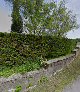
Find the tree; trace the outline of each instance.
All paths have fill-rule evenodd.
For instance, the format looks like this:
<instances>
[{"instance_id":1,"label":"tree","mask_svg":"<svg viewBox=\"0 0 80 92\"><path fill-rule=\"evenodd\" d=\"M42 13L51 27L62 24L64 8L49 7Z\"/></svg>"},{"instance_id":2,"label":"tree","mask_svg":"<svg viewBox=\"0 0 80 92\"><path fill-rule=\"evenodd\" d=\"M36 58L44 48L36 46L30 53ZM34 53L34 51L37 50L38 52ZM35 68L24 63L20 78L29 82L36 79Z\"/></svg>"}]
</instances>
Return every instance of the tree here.
<instances>
[{"instance_id":1,"label":"tree","mask_svg":"<svg viewBox=\"0 0 80 92\"><path fill-rule=\"evenodd\" d=\"M64 0L63 1L59 1L61 2L57 5L54 1L50 3L45 3L44 0L5 0L8 1L13 2L13 6L12 19L12 24L11 28L13 32L15 31L20 33L22 32L21 28L22 29L23 22L20 14L22 14L25 20L24 23L25 21L25 25L24 25L26 28L29 34L40 35L46 34L51 35L64 36L67 32L76 28L77 28L76 16L72 14L72 12L68 10L65 6L65 4ZM20 10L21 7L21 12Z\"/></svg>"},{"instance_id":2,"label":"tree","mask_svg":"<svg viewBox=\"0 0 80 92\"><path fill-rule=\"evenodd\" d=\"M65 1L63 0L64 1L60 1L60 2L56 8L53 12L53 15L52 15L54 19L54 23L53 26L54 24L54 29L55 35L59 36L63 36L68 32L72 30L77 28L78 26L76 19L76 15L73 15L71 10L70 12L65 6Z\"/></svg>"},{"instance_id":3,"label":"tree","mask_svg":"<svg viewBox=\"0 0 80 92\"><path fill-rule=\"evenodd\" d=\"M4 0L7 2L11 3L13 8L12 13L11 15L12 19L11 32L13 32L22 33L23 31L23 22L20 12L20 0Z\"/></svg>"},{"instance_id":4,"label":"tree","mask_svg":"<svg viewBox=\"0 0 80 92\"><path fill-rule=\"evenodd\" d=\"M23 31L23 22L22 18L20 14L20 9L19 0L14 0L13 2L13 6L12 19L11 31L13 32L22 33Z\"/></svg>"},{"instance_id":5,"label":"tree","mask_svg":"<svg viewBox=\"0 0 80 92\"><path fill-rule=\"evenodd\" d=\"M45 29L46 23L45 25L46 21L48 22L47 27L49 23L50 26L49 21L51 21L46 18L50 15L49 14L48 4L44 4L44 2L43 4L44 0L36 0L30 1L32 0L25 0L27 1L24 0L23 5L23 13L25 20L25 25L27 29L29 34L32 34L37 35L35 34L40 35L41 35L45 33Z\"/></svg>"},{"instance_id":6,"label":"tree","mask_svg":"<svg viewBox=\"0 0 80 92\"><path fill-rule=\"evenodd\" d=\"M46 34L55 35L59 36L63 36L69 31L77 27L77 24L75 15L72 15L72 12L67 10L67 8L65 6L65 2L63 1L61 1L58 5L54 2L49 3L45 3L44 0L32 0L34 1L30 0L22 0L24 1L23 4L23 13L25 20L25 25L27 29L29 34L41 34L39 35Z\"/></svg>"},{"instance_id":7,"label":"tree","mask_svg":"<svg viewBox=\"0 0 80 92\"><path fill-rule=\"evenodd\" d=\"M43 0L36 0L30 1L32 0L25 0L27 1L24 0L23 5L23 13L25 20L25 25L27 29L29 34L39 34L41 31L41 25L43 24L41 24L44 18L44 16L41 16L42 8L42 6Z\"/></svg>"}]
</instances>

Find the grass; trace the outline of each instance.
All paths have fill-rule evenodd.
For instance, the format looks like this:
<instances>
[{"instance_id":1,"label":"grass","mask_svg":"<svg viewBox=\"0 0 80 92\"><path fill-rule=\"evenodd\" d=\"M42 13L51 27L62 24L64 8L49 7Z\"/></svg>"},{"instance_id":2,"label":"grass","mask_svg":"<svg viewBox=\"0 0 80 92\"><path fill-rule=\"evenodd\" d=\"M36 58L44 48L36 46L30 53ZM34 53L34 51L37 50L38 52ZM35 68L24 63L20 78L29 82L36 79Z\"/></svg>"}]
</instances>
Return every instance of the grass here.
<instances>
[{"instance_id":1,"label":"grass","mask_svg":"<svg viewBox=\"0 0 80 92\"><path fill-rule=\"evenodd\" d=\"M7 77L11 76L11 75L19 73L24 74L22 73L28 72L34 70L38 69L36 70L40 69L40 67L39 63L34 62L30 63L22 64L21 66L17 66L17 65L13 67L9 68L11 67L4 67L4 68L0 70L0 76ZM0 68L1 68L1 67L0 66Z\"/></svg>"},{"instance_id":2,"label":"grass","mask_svg":"<svg viewBox=\"0 0 80 92\"><path fill-rule=\"evenodd\" d=\"M80 74L80 53L79 55L70 65L66 66L63 70L59 72L55 75L54 75L48 79L48 81L41 83L40 83L36 86L37 87L27 92L62 92L62 91L66 85L67 86L70 82L71 84Z\"/></svg>"},{"instance_id":3,"label":"grass","mask_svg":"<svg viewBox=\"0 0 80 92\"><path fill-rule=\"evenodd\" d=\"M22 86L17 86L15 92L20 92L22 88L20 87Z\"/></svg>"}]
</instances>

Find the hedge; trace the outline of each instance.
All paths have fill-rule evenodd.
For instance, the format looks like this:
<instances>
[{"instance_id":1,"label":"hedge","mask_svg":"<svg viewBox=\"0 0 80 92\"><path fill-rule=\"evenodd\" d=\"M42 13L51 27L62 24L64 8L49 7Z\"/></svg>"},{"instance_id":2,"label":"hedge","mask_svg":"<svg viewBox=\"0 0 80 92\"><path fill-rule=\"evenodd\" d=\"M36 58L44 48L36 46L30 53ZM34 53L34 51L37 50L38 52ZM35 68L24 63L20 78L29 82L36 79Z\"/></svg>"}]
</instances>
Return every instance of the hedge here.
<instances>
[{"instance_id":1,"label":"hedge","mask_svg":"<svg viewBox=\"0 0 80 92\"><path fill-rule=\"evenodd\" d=\"M6 66L10 66L19 65L25 64L25 63L30 61L31 62L35 62L37 61L40 66L41 62L41 56L44 59L49 59L54 58L65 55L71 53L71 52L74 48L76 44L76 40L74 40L62 37L61 38L57 37L49 36L38 36L26 34L12 33L0 33L0 65Z\"/></svg>"}]
</instances>

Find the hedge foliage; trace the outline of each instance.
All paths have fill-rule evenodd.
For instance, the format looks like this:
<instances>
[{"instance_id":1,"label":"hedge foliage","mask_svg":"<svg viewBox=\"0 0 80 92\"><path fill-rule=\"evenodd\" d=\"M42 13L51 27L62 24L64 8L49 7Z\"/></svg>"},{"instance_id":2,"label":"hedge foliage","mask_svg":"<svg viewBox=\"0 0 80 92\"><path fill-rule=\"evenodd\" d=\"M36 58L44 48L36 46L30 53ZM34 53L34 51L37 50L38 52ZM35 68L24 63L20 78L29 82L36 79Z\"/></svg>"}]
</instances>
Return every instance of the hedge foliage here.
<instances>
[{"instance_id":1,"label":"hedge foliage","mask_svg":"<svg viewBox=\"0 0 80 92\"><path fill-rule=\"evenodd\" d=\"M40 66L41 64L42 57L44 59L49 59L54 58L65 55L71 53L71 52L74 48L76 44L76 41L71 39L66 38L62 38L50 36L40 36L30 35L15 33L0 33L0 65L9 66L20 65L24 64L28 62L28 63L31 62L29 63L35 62L39 64Z\"/></svg>"},{"instance_id":2,"label":"hedge foliage","mask_svg":"<svg viewBox=\"0 0 80 92\"><path fill-rule=\"evenodd\" d=\"M76 41L79 42L80 42L80 38L77 38Z\"/></svg>"}]
</instances>

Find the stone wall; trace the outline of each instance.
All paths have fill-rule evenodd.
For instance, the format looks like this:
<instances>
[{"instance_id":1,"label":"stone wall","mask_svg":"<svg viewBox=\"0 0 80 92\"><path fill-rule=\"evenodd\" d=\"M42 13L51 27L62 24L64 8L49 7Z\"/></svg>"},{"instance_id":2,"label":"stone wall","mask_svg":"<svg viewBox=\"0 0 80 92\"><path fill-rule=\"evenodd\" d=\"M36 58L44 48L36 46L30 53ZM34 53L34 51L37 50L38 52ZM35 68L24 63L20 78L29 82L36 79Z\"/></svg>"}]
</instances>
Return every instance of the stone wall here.
<instances>
[{"instance_id":1,"label":"stone wall","mask_svg":"<svg viewBox=\"0 0 80 92\"><path fill-rule=\"evenodd\" d=\"M21 75L22 74L19 74L13 75L7 78L5 78L1 77L0 80L0 92L14 92L14 91L16 87L17 86L21 86L22 89L21 92L26 92L26 90L28 90L30 88L35 87L40 80L41 78L45 76L45 77L49 77L54 74L58 71L62 69L67 65L73 61L78 55L80 51L80 44L78 43L76 47L72 52L72 54L68 55L58 58L47 61L44 65L44 68L43 68L39 70L29 72Z\"/></svg>"}]
</instances>

